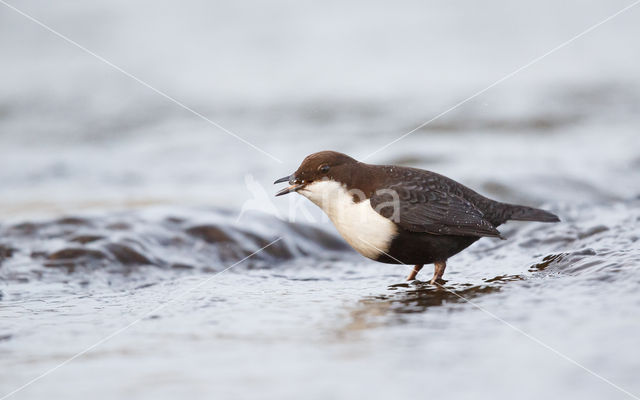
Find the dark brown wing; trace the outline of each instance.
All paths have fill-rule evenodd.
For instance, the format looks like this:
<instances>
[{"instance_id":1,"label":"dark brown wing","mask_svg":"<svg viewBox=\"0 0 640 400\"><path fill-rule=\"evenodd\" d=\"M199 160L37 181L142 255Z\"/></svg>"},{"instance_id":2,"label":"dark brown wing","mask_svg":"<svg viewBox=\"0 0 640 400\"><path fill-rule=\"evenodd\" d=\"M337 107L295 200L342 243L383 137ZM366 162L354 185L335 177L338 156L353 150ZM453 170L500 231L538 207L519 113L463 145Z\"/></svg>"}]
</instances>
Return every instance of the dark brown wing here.
<instances>
[{"instance_id":1,"label":"dark brown wing","mask_svg":"<svg viewBox=\"0 0 640 400\"><path fill-rule=\"evenodd\" d=\"M408 183L410 184L392 185L385 189L379 190L370 198L370 203L374 210L383 216L391 219L404 229L414 232L421 232L440 235L477 236L500 237L500 232L488 221L484 217L483 213L471 203L459 195L448 192L438 188ZM397 203L395 217L394 214L394 198Z\"/></svg>"}]
</instances>

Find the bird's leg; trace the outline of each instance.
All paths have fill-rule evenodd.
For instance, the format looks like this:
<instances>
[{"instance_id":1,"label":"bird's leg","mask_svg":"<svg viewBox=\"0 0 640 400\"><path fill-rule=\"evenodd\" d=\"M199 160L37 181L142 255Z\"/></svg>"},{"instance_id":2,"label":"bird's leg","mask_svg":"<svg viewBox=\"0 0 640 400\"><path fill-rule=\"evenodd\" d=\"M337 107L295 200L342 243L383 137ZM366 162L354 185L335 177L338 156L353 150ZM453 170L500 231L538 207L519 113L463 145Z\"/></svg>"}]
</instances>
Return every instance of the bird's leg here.
<instances>
[{"instance_id":1,"label":"bird's leg","mask_svg":"<svg viewBox=\"0 0 640 400\"><path fill-rule=\"evenodd\" d=\"M441 280L445 270L446 266L446 262L444 261L438 261L434 263L434 273L433 277L429 283L434 284Z\"/></svg>"},{"instance_id":2,"label":"bird's leg","mask_svg":"<svg viewBox=\"0 0 640 400\"><path fill-rule=\"evenodd\" d=\"M423 265L415 265L410 273L407 278L407 281L410 281L415 280L418 273L423 267Z\"/></svg>"}]
</instances>

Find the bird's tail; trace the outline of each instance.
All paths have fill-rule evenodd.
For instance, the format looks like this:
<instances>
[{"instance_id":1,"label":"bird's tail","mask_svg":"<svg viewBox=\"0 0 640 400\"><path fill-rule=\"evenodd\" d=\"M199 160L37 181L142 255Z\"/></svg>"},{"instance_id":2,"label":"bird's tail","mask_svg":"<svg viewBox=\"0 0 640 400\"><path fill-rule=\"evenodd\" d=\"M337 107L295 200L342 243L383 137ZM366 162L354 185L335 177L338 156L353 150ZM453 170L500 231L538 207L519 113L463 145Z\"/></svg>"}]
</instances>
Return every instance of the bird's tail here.
<instances>
[{"instance_id":1,"label":"bird's tail","mask_svg":"<svg viewBox=\"0 0 640 400\"><path fill-rule=\"evenodd\" d=\"M550 222L558 222L560 221L559 217L552 213L544 210L526 206L514 205L508 204L505 215L506 219L510 220L527 221Z\"/></svg>"}]
</instances>

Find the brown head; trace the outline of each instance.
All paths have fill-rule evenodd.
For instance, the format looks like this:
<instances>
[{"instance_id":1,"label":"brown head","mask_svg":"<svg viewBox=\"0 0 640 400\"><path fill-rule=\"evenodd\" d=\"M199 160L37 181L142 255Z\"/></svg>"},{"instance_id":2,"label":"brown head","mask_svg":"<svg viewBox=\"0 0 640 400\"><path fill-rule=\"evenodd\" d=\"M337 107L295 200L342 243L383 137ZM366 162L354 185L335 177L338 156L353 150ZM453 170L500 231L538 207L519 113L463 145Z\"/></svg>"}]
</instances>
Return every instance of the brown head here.
<instances>
[{"instance_id":1,"label":"brown head","mask_svg":"<svg viewBox=\"0 0 640 400\"><path fill-rule=\"evenodd\" d=\"M278 192L276 196L282 195L299 190L316 181L325 180L332 180L343 183L351 182L354 165L360 164L358 161L342 153L331 151L322 151L310 155L305 158L297 170L289 176L277 180L273 183L289 182L290 186Z\"/></svg>"}]
</instances>

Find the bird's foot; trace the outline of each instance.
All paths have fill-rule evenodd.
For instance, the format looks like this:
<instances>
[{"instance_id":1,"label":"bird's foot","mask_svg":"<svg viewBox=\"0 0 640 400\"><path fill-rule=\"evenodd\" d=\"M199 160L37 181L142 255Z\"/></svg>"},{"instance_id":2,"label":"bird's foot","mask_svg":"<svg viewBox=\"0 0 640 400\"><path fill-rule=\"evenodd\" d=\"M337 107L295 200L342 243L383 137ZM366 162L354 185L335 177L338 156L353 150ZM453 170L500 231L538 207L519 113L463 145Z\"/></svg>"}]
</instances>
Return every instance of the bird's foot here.
<instances>
[{"instance_id":1,"label":"bird's foot","mask_svg":"<svg viewBox=\"0 0 640 400\"><path fill-rule=\"evenodd\" d=\"M423 265L415 265L407 278L407 281L411 281L415 280L418 273L423 267Z\"/></svg>"},{"instance_id":2,"label":"bird's foot","mask_svg":"<svg viewBox=\"0 0 640 400\"><path fill-rule=\"evenodd\" d=\"M444 285L447 281L441 278L433 278L428 282L432 285L440 286Z\"/></svg>"},{"instance_id":3,"label":"bird's foot","mask_svg":"<svg viewBox=\"0 0 640 400\"><path fill-rule=\"evenodd\" d=\"M445 282L442 278L446 268L446 262L444 261L438 261L434 263L434 273L433 277L430 282L430 283L434 285L436 284L440 284Z\"/></svg>"}]
</instances>

